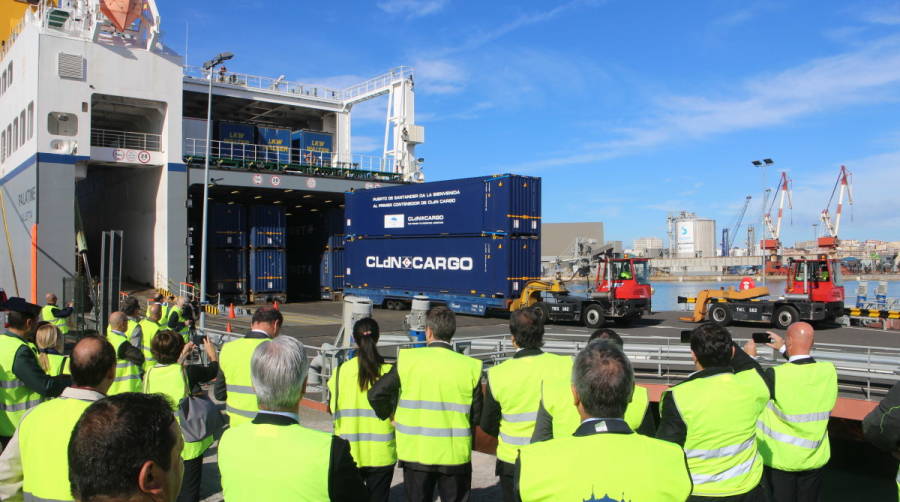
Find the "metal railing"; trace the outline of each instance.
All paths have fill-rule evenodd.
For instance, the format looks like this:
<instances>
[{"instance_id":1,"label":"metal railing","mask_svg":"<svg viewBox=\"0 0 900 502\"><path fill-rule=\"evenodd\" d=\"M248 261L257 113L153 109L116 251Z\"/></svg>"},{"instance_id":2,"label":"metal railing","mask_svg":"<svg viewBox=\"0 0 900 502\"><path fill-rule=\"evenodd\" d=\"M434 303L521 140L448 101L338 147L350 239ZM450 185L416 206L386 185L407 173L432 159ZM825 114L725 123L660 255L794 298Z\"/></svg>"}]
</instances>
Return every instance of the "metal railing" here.
<instances>
[{"instance_id":1,"label":"metal railing","mask_svg":"<svg viewBox=\"0 0 900 502\"><path fill-rule=\"evenodd\" d=\"M91 128L91 146L161 152L161 135L157 134L101 129Z\"/></svg>"},{"instance_id":2,"label":"metal railing","mask_svg":"<svg viewBox=\"0 0 900 502\"><path fill-rule=\"evenodd\" d=\"M282 94L292 96L301 96L339 103L345 101L354 101L376 96L387 91L391 83L410 77L413 73L413 68L402 66L390 70L385 73L344 89L331 88L326 86L289 81L282 76L275 78L218 70L213 75L214 83L232 85ZM209 72L201 67L195 66L184 66L184 77L208 82Z\"/></svg>"},{"instance_id":3,"label":"metal railing","mask_svg":"<svg viewBox=\"0 0 900 502\"><path fill-rule=\"evenodd\" d=\"M281 147L272 147L264 145L245 144L221 141L210 141L210 159L217 159L220 164L224 161L232 161L235 167L259 168L268 165L280 166L289 172L293 166L303 166L323 169L322 174L330 174L345 176L359 171L392 174L396 174L394 159L360 154L341 155L337 153ZM198 159L205 159L208 144L205 139L185 138L183 146L183 156Z\"/></svg>"},{"instance_id":4,"label":"metal railing","mask_svg":"<svg viewBox=\"0 0 900 502\"><path fill-rule=\"evenodd\" d=\"M818 343L813 355L817 360L832 362L836 367L840 390L846 396L871 400L885 394L892 385L900 381L900 348ZM634 366L637 379L642 382L672 385L686 379L695 369L689 346L672 337L621 335L625 341L625 351ZM304 345L311 362L307 398L318 398L322 402L328 402L327 382L335 368L348 357L349 349L327 345L317 346ZM453 338L453 349L484 361L485 369L511 358L516 352L507 334L485 336ZM585 340L560 340L555 337L571 337L577 335L547 333L543 350L558 354L574 356L587 345L588 335L578 335ZM382 354L389 356L399 349L420 346L422 342L403 334L382 334L378 345ZM219 347L227 341L243 337L243 335L211 329L206 329L207 338ZM764 368L785 362L780 354L773 354L770 348L762 348L758 360ZM735 339L739 344L746 341Z\"/></svg>"}]
</instances>

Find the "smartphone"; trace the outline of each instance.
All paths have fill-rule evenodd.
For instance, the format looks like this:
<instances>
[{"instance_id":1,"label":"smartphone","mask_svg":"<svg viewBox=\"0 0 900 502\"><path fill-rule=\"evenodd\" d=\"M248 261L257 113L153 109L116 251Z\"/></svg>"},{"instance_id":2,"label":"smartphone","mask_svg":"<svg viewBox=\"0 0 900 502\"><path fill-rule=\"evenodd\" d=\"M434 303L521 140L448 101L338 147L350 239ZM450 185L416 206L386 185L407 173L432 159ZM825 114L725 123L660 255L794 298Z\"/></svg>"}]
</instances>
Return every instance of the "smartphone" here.
<instances>
[{"instance_id":1,"label":"smartphone","mask_svg":"<svg viewBox=\"0 0 900 502\"><path fill-rule=\"evenodd\" d=\"M194 335L192 340L195 345L199 345L204 344L207 342L207 336L205 335Z\"/></svg>"},{"instance_id":2,"label":"smartphone","mask_svg":"<svg viewBox=\"0 0 900 502\"><path fill-rule=\"evenodd\" d=\"M693 332L693 330L682 330L680 333L680 339L681 343L690 343L691 341L691 336Z\"/></svg>"},{"instance_id":3,"label":"smartphone","mask_svg":"<svg viewBox=\"0 0 900 502\"><path fill-rule=\"evenodd\" d=\"M764 332L752 332L752 338L755 343L772 343L772 338L768 333Z\"/></svg>"}]
</instances>

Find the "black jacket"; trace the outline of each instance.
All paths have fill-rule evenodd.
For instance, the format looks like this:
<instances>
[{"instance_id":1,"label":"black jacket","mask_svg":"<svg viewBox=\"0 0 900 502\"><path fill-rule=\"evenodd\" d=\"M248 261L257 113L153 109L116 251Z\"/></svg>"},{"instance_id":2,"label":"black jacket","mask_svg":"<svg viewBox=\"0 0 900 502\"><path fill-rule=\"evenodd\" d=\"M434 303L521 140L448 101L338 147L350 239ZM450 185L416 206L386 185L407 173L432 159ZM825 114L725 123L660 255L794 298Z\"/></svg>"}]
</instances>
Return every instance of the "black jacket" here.
<instances>
[{"instance_id":1,"label":"black jacket","mask_svg":"<svg viewBox=\"0 0 900 502\"><path fill-rule=\"evenodd\" d=\"M665 392L660 404L661 410L661 416L659 426L655 437L684 446L687 434L687 427L676 406L671 392ZM735 351L730 366L706 368L691 375L685 382L727 372L738 373L745 371L755 371L766 384L770 394L770 398L774 396L774 388L772 383L768 378L759 363L734 343Z\"/></svg>"},{"instance_id":2,"label":"black jacket","mask_svg":"<svg viewBox=\"0 0 900 502\"><path fill-rule=\"evenodd\" d=\"M870 413L863 419L862 424L863 433L867 441L884 451L897 453L900 448L900 383L896 383L888 393Z\"/></svg>"},{"instance_id":3,"label":"black jacket","mask_svg":"<svg viewBox=\"0 0 900 502\"><path fill-rule=\"evenodd\" d=\"M142 367L145 361L145 357L142 351L133 345L127 340L128 336L124 333L116 331L113 332L126 338L125 342L121 343L117 351L117 358L120 360L125 360L139 367Z\"/></svg>"},{"instance_id":4,"label":"black jacket","mask_svg":"<svg viewBox=\"0 0 900 502\"><path fill-rule=\"evenodd\" d=\"M40 367L34 353L23 338L11 332L7 332L1 335L12 337L25 343L19 346L14 356L12 371L21 382L32 391L44 397L58 397L65 388L71 385L72 381L70 375L63 375L51 377Z\"/></svg>"},{"instance_id":5,"label":"black jacket","mask_svg":"<svg viewBox=\"0 0 900 502\"><path fill-rule=\"evenodd\" d=\"M398 364L394 364L390 371L381 377L369 390L367 395L369 403L378 417L383 420L393 415L396 409L400 393L401 383L398 371ZM437 472L448 474L457 474L471 472L471 463L459 465L428 465L411 462L400 461L400 466L422 471ZM474 428L479 422L481 416L483 403L483 396L480 380L473 390L473 395L469 418L473 429L471 438L475 437ZM448 342L431 342L428 347L440 347L452 351L452 347ZM428 378L428 375L423 375L423 378Z\"/></svg>"},{"instance_id":6,"label":"black jacket","mask_svg":"<svg viewBox=\"0 0 900 502\"><path fill-rule=\"evenodd\" d=\"M368 493L350 451L349 442L337 436L332 436L328 480L328 487L329 497L332 502L356 502L368 500ZM281 426L289 426L299 424L294 419L285 416L261 412L253 419L252 424L265 424ZM316 454L316 452L298 452L298 454Z\"/></svg>"}]
</instances>

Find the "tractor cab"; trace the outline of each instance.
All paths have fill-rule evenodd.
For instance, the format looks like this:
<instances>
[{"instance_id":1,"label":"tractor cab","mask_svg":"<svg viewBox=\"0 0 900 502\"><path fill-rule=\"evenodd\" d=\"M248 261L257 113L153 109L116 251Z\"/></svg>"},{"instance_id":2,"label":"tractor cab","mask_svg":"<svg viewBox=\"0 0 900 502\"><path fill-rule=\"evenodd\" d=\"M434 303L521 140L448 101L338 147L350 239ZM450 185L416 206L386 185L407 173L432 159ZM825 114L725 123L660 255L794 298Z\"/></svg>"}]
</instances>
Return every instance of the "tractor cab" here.
<instances>
[{"instance_id":1,"label":"tractor cab","mask_svg":"<svg viewBox=\"0 0 900 502\"><path fill-rule=\"evenodd\" d=\"M649 281L650 270L648 258L619 258L600 261L598 268L596 286L596 293L609 294L610 298L621 299L651 299L651 287Z\"/></svg>"},{"instance_id":2,"label":"tractor cab","mask_svg":"<svg viewBox=\"0 0 900 502\"><path fill-rule=\"evenodd\" d=\"M795 260L791 263L786 286L786 294L807 296L810 301L817 302L844 302L843 280L840 266L837 261L825 259L804 260Z\"/></svg>"}]
</instances>

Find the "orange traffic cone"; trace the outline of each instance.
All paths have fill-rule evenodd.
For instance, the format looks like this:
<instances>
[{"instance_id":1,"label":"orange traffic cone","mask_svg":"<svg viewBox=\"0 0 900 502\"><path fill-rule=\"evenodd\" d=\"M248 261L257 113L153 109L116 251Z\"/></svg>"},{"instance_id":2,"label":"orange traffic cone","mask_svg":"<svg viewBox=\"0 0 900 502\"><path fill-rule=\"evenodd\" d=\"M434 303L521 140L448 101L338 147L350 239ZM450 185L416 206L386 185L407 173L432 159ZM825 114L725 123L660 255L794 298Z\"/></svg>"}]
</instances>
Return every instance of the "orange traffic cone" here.
<instances>
[{"instance_id":1,"label":"orange traffic cone","mask_svg":"<svg viewBox=\"0 0 900 502\"><path fill-rule=\"evenodd\" d=\"M230 304L229 305L229 311L228 318L230 319L234 319L236 318L234 304L232 303Z\"/></svg>"},{"instance_id":2,"label":"orange traffic cone","mask_svg":"<svg viewBox=\"0 0 900 502\"><path fill-rule=\"evenodd\" d=\"M277 300L275 300L273 306L275 310L279 310L279 306Z\"/></svg>"},{"instance_id":3,"label":"orange traffic cone","mask_svg":"<svg viewBox=\"0 0 900 502\"><path fill-rule=\"evenodd\" d=\"M232 333L232 326L230 321L229 320L226 324L226 332L228 333Z\"/></svg>"}]
</instances>

